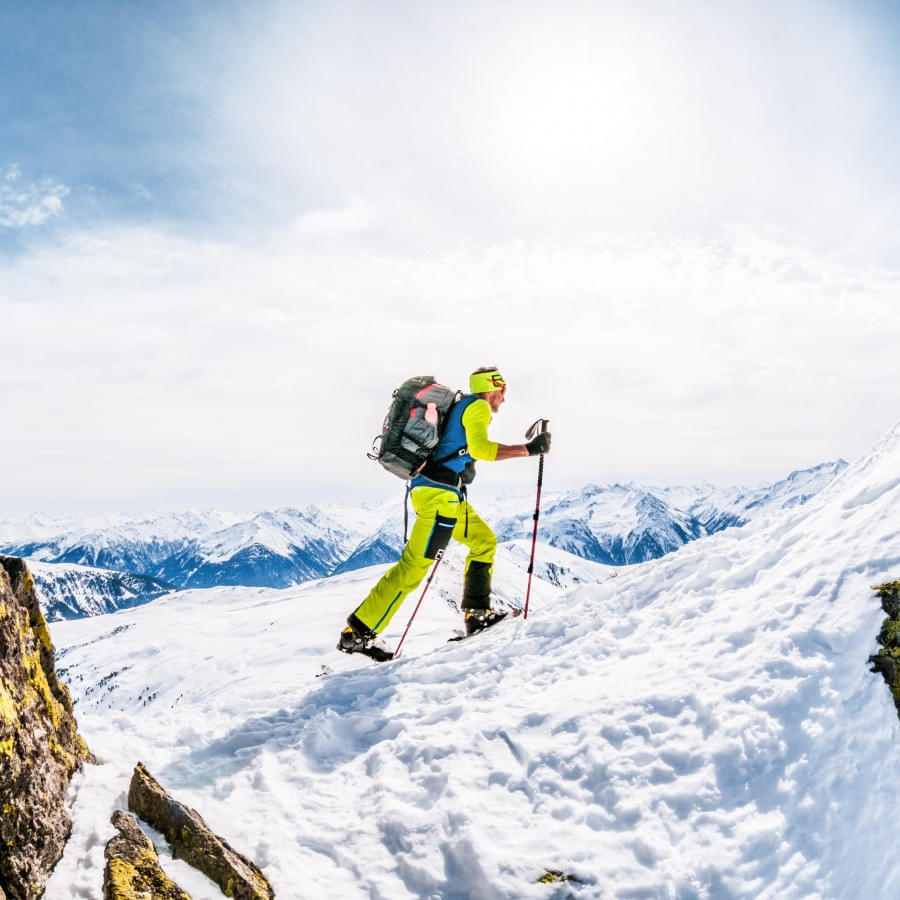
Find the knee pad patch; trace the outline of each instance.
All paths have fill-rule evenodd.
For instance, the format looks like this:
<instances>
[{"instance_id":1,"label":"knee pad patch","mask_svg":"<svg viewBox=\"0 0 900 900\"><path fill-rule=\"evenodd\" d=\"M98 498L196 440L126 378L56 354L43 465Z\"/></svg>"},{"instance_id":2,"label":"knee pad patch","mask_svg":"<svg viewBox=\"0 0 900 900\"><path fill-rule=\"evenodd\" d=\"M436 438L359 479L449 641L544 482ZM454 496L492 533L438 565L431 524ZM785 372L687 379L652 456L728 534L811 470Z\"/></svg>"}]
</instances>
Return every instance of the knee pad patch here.
<instances>
[{"instance_id":1,"label":"knee pad patch","mask_svg":"<svg viewBox=\"0 0 900 900\"><path fill-rule=\"evenodd\" d=\"M424 555L428 559L436 559L439 552L443 551L448 546L452 533L457 521L457 517L448 517L436 514L435 521Z\"/></svg>"}]
</instances>

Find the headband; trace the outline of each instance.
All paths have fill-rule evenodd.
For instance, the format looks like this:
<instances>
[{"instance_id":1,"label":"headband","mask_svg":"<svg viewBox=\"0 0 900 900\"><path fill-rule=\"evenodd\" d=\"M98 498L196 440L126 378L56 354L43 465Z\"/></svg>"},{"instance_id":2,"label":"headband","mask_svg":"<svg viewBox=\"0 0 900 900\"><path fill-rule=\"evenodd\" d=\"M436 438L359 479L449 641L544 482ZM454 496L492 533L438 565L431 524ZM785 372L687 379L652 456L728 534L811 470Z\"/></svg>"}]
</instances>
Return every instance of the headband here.
<instances>
[{"instance_id":1,"label":"headband","mask_svg":"<svg viewBox=\"0 0 900 900\"><path fill-rule=\"evenodd\" d=\"M471 375L469 381L470 392L474 394L486 393L498 390L504 390L506 387L506 383L500 372L496 370L485 372L478 372Z\"/></svg>"}]
</instances>

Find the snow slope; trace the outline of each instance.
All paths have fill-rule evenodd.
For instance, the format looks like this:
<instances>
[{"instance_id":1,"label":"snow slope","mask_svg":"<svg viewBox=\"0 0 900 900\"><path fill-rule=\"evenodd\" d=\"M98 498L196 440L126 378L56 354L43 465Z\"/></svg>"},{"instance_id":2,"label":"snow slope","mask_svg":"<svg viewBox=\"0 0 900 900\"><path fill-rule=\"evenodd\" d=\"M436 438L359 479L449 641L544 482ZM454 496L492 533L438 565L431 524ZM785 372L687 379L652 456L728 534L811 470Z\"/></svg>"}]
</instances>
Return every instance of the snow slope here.
<instances>
[{"instance_id":1,"label":"snow slope","mask_svg":"<svg viewBox=\"0 0 900 900\"><path fill-rule=\"evenodd\" d=\"M900 575L900 425L808 503L686 545L671 555L617 573L541 546L540 559L569 570L559 586L538 582L529 620L515 619L466 642L443 643L458 618L445 601L456 593L462 558L451 553L441 567L400 659L377 667L332 651L341 621L381 569L368 569L284 590L233 588L179 593L115 615L52 625L60 667L72 686L81 730L104 765L87 769L73 788L74 835L47 892L47 898L96 897L108 820L138 759L239 849L260 862L280 897L774 897L891 897L900 894L900 870L890 826L900 785L897 717L885 684L866 667L883 616L870 586ZM499 593L509 601L521 600L526 545L513 544L497 562ZM174 862L168 869L197 898L217 896ZM556 886L536 883L549 868L578 878ZM387 635L396 640L413 608L410 597ZM337 671L316 679L322 662Z\"/></svg>"}]
</instances>

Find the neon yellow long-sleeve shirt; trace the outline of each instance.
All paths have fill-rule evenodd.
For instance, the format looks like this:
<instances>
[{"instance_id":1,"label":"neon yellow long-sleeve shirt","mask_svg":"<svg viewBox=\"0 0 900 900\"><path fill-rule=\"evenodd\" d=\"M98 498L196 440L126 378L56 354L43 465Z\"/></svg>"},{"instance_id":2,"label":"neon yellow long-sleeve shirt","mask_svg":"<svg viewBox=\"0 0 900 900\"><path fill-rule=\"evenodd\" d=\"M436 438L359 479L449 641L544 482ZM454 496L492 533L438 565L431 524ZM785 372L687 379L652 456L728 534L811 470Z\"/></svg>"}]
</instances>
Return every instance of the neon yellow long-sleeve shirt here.
<instances>
[{"instance_id":1,"label":"neon yellow long-sleeve shirt","mask_svg":"<svg viewBox=\"0 0 900 900\"><path fill-rule=\"evenodd\" d=\"M478 398L465 409L461 418L461 422L465 430L468 452L475 460L495 461L498 450L498 442L491 441L488 436L488 427L492 419L492 413L489 405L483 398Z\"/></svg>"}]
</instances>

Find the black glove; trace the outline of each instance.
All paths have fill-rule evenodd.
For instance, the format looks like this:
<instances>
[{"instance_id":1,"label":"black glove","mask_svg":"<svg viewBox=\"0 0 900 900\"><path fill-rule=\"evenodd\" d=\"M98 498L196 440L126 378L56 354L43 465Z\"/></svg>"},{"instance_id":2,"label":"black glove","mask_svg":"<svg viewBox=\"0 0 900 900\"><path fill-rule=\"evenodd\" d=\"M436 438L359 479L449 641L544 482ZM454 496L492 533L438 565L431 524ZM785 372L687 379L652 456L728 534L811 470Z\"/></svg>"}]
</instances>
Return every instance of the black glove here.
<instances>
[{"instance_id":1,"label":"black glove","mask_svg":"<svg viewBox=\"0 0 900 900\"><path fill-rule=\"evenodd\" d=\"M529 455L535 455L549 452L551 441L551 436L549 432L540 433L525 445L528 451Z\"/></svg>"}]
</instances>

